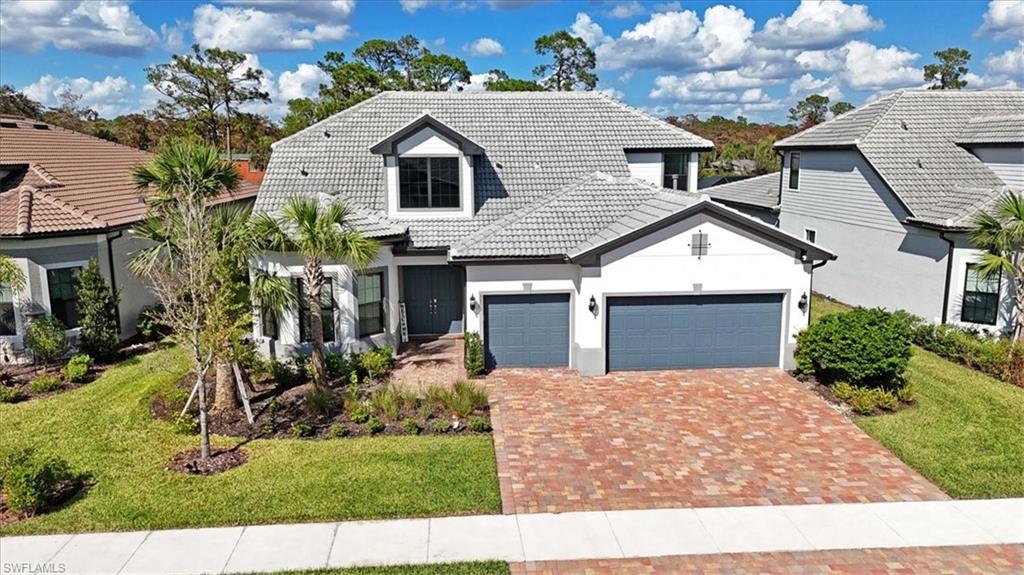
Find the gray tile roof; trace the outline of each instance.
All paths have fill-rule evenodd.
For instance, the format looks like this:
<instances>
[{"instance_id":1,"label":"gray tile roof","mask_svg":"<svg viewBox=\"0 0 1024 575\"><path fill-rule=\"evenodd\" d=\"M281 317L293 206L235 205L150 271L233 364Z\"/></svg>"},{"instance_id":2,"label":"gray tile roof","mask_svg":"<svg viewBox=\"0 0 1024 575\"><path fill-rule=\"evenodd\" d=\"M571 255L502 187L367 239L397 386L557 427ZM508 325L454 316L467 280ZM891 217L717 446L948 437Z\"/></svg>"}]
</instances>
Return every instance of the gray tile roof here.
<instances>
[{"instance_id":1,"label":"gray tile roof","mask_svg":"<svg viewBox=\"0 0 1024 575\"><path fill-rule=\"evenodd\" d=\"M958 142L968 124L983 126L988 125L982 118L997 116L1018 116L1024 107L1024 90L961 91L957 90L903 90L776 143L779 149L826 146L855 146L912 213L913 219L945 226L971 219L979 209L1003 189L1004 182ZM1005 133L1010 122L999 121L999 133Z\"/></svg>"},{"instance_id":2,"label":"gray tile roof","mask_svg":"<svg viewBox=\"0 0 1024 575\"><path fill-rule=\"evenodd\" d=\"M702 196L657 187L641 180L595 172L551 194L542 201L531 204L509 214L463 239L451 249L452 258L491 257L533 257L568 256L585 250L592 246L617 237L699 202Z\"/></svg>"},{"instance_id":3,"label":"gray tile roof","mask_svg":"<svg viewBox=\"0 0 1024 575\"><path fill-rule=\"evenodd\" d=\"M713 186L701 189L700 192L706 194L715 200L729 203L733 203L768 209L775 209L779 206L780 180L780 172L771 173Z\"/></svg>"},{"instance_id":4,"label":"gray tile roof","mask_svg":"<svg viewBox=\"0 0 1024 575\"><path fill-rule=\"evenodd\" d=\"M963 145L976 144L1003 144L1024 143L1024 114L1013 114L1009 115L983 116L968 120L957 137L956 142Z\"/></svg>"},{"instance_id":5,"label":"gray tile roof","mask_svg":"<svg viewBox=\"0 0 1024 575\"><path fill-rule=\"evenodd\" d=\"M384 212L386 206L384 173L381 157L370 152L370 147L426 113L480 145L486 153L475 157L475 216L467 219L414 219L396 222L407 227L414 248L445 247L516 210L543 199L589 173L599 170L618 177L630 175L623 149L663 148L710 149L710 142L594 92L512 93L385 92L276 143L255 205L256 211L274 211L292 194L328 193L366 210Z\"/></svg>"}]
</instances>

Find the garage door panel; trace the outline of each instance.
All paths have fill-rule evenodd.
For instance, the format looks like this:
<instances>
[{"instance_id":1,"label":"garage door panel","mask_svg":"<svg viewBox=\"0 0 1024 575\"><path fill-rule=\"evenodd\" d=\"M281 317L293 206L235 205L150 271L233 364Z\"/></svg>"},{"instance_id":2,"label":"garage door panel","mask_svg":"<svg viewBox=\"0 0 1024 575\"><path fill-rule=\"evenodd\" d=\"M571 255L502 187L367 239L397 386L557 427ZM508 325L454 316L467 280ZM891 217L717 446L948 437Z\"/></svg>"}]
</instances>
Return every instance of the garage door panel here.
<instances>
[{"instance_id":1,"label":"garage door panel","mask_svg":"<svg viewBox=\"0 0 1024 575\"><path fill-rule=\"evenodd\" d=\"M569 294L529 294L531 295L484 296L484 342L488 367L535 366L567 366L569 362Z\"/></svg>"},{"instance_id":2,"label":"garage door panel","mask_svg":"<svg viewBox=\"0 0 1024 575\"><path fill-rule=\"evenodd\" d=\"M610 298L608 308L608 370L628 370L719 367L773 366L778 364L783 296L779 294L752 294L747 295L673 296L628 297Z\"/></svg>"}]
</instances>

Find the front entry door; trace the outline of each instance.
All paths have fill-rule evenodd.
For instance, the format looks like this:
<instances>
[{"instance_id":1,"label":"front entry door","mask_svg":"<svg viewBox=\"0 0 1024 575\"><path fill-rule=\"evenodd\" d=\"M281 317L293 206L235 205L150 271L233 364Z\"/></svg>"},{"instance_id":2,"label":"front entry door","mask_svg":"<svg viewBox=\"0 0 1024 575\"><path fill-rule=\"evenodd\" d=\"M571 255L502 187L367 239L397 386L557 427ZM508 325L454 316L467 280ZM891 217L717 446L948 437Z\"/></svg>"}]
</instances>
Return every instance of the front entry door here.
<instances>
[{"instance_id":1,"label":"front entry door","mask_svg":"<svg viewBox=\"0 0 1024 575\"><path fill-rule=\"evenodd\" d=\"M403 300L406 306L406 312L409 333L415 335L458 333L462 332L462 300L463 288L462 271L458 268L444 265L434 266L403 266Z\"/></svg>"}]
</instances>

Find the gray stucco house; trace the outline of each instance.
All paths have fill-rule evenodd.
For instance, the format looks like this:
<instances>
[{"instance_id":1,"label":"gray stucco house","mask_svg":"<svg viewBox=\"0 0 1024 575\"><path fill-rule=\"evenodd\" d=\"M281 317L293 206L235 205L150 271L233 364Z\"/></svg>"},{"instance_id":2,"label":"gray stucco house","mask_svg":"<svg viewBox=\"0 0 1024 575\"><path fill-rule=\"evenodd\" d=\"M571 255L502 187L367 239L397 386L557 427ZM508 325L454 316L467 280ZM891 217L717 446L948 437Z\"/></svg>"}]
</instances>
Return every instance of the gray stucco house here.
<instances>
[{"instance_id":1,"label":"gray stucco house","mask_svg":"<svg viewBox=\"0 0 1024 575\"><path fill-rule=\"evenodd\" d=\"M31 119L0 115L0 253L12 257L27 278L26 289L16 292L0 284L0 338L17 351L22 349L26 323L35 315L54 314L68 327L71 338L77 334L78 316L76 308L77 272L92 259L96 259L102 274L122 291L119 308L121 335L126 338L134 334L137 317L142 308L155 300L145 285L127 271L127 262L140 244L129 232L132 225L146 216L147 208L131 177L133 168L153 157L149 153ZM252 201L258 187L247 182L232 194L225 194L216 201Z\"/></svg>"},{"instance_id":2,"label":"gray stucco house","mask_svg":"<svg viewBox=\"0 0 1024 575\"><path fill-rule=\"evenodd\" d=\"M328 346L337 349L399 343L407 337L444 337L469 331L481 333L490 367L527 366L571 367L586 375L618 370L694 367L790 365L796 333L806 326L812 269L835 256L824 249L696 192L698 153L711 149L711 142L595 93L451 93L385 92L276 143L254 209L273 214L294 194L344 201L352 211L352 225L382 243L376 260L367 270L353 270L339 262L326 262L327 288L321 303ZM255 319L255 331L268 348L282 354L306 348L308 313L300 307L275 320L267 313ZM267 254L254 263L254 268L301 283L302 261L296 254Z\"/></svg>"},{"instance_id":3,"label":"gray stucco house","mask_svg":"<svg viewBox=\"0 0 1024 575\"><path fill-rule=\"evenodd\" d=\"M1008 331L1013 325L1015 287L1009 277L984 279L973 268L979 254L966 234L979 211L989 209L1003 192L1024 190L1024 90L961 91L905 90L893 94L778 142L775 147L785 158L779 176L781 229L812 242L819 242L838 254L839 260L815 273L814 290L852 304L902 309L934 322L948 322L991 331Z\"/></svg>"}]
</instances>

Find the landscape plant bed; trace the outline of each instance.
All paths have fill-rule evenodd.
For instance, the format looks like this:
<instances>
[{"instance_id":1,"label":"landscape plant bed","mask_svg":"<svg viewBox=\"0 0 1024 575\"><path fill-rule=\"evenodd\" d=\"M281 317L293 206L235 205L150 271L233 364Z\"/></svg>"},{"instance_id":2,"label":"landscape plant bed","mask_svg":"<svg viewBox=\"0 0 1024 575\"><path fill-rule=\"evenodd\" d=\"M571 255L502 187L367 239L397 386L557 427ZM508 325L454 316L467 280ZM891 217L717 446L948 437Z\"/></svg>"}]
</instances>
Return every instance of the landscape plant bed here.
<instances>
[{"instance_id":1,"label":"landscape plant bed","mask_svg":"<svg viewBox=\"0 0 1024 575\"><path fill-rule=\"evenodd\" d=\"M239 447L230 449L212 450L209 459L201 459L201 450L197 448L184 451L177 454L168 462L168 470L195 475L212 475L226 471L244 464L248 459L248 453Z\"/></svg>"},{"instance_id":2,"label":"landscape plant bed","mask_svg":"<svg viewBox=\"0 0 1024 575\"><path fill-rule=\"evenodd\" d=\"M882 415L894 413L915 407L918 401L912 399L906 400L898 398L894 407L890 409L885 409L876 405L869 412L865 410L855 411L848 402L838 397L832 387L821 382L812 374L807 374L791 372L792 376L802 383L806 387L827 402L838 412L851 418L857 415L862 416Z\"/></svg>"},{"instance_id":3,"label":"landscape plant bed","mask_svg":"<svg viewBox=\"0 0 1024 575\"><path fill-rule=\"evenodd\" d=\"M116 356L104 361L95 361L91 363L85 376L75 381L69 380L62 375L63 364L41 365L29 362L8 364L0 366L0 403L15 403L35 399L73 390L93 382L108 369L142 353L152 350L157 344L152 342L129 345L121 349ZM60 380L59 385L45 389L32 389L32 381L41 376L53 376Z\"/></svg>"},{"instance_id":4,"label":"landscape plant bed","mask_svg":"<svg viewBox=\"0 0 1024 575\"><path fill-rule=\"evenodd\" d=\"M54 511L62 507L87 489L90 484L85 476L77 476L59 484L52 495L45 503L43 507L32 514L20 513L8 507L8 496L0 489L0 528L6 527L29 518Z\"/></svg>"}]
</instances>

